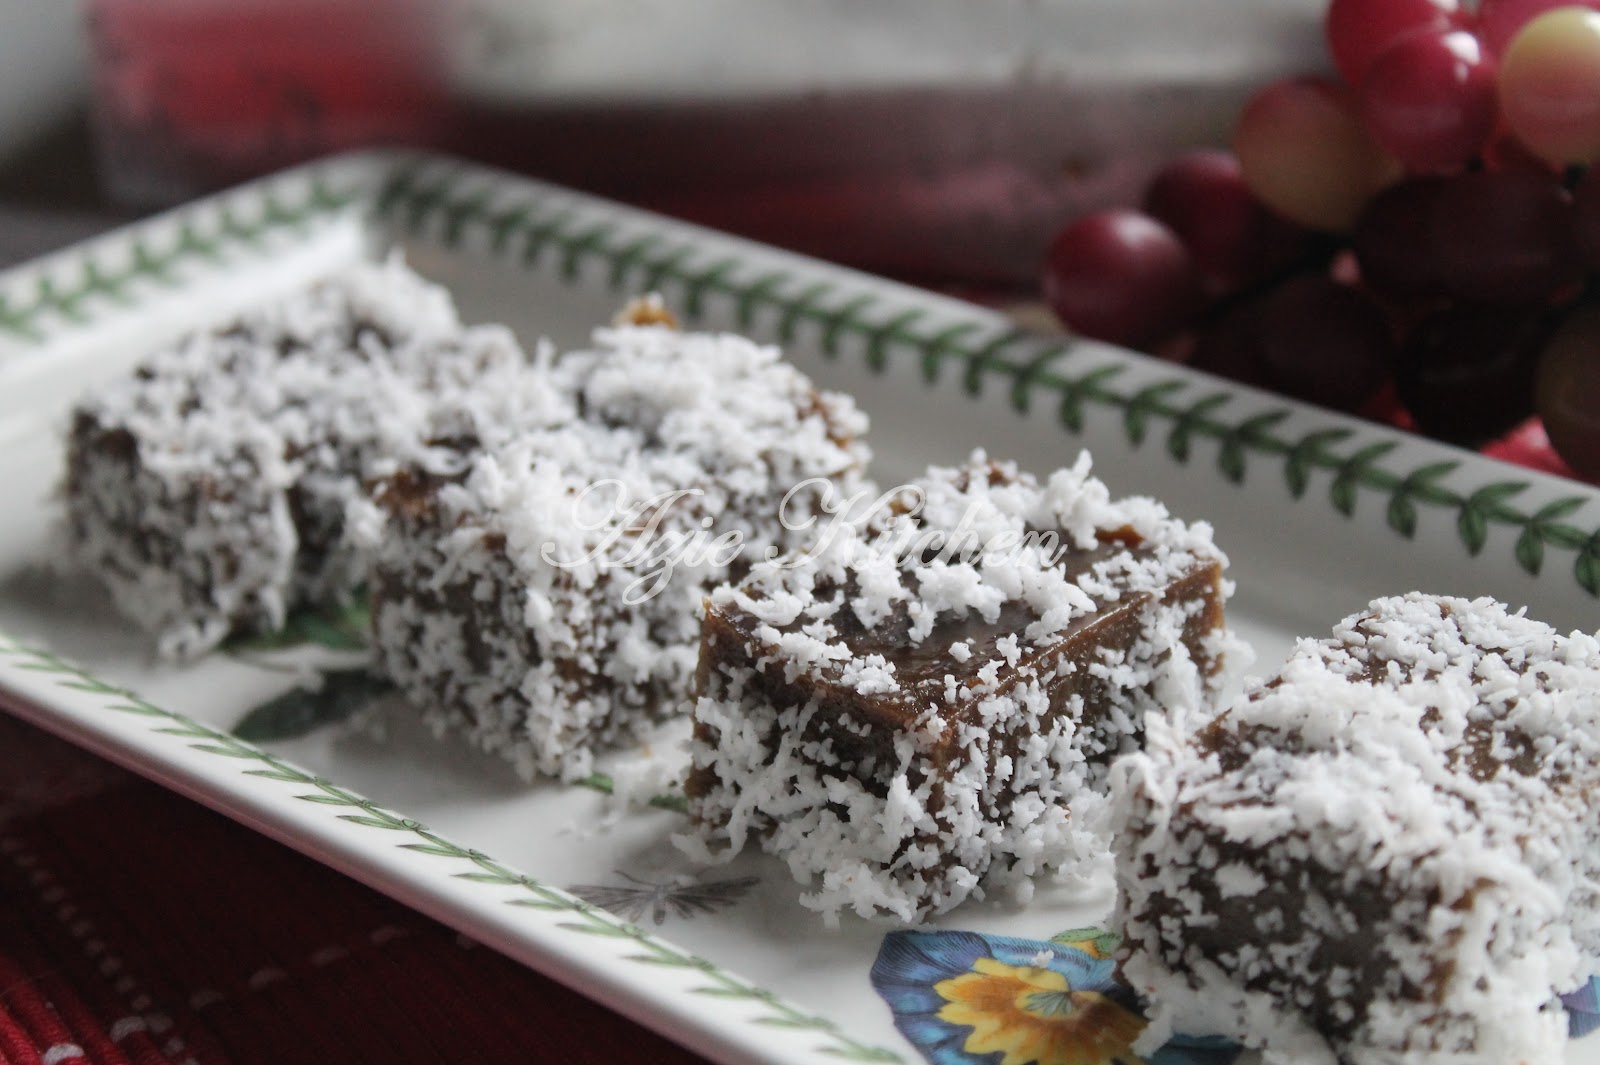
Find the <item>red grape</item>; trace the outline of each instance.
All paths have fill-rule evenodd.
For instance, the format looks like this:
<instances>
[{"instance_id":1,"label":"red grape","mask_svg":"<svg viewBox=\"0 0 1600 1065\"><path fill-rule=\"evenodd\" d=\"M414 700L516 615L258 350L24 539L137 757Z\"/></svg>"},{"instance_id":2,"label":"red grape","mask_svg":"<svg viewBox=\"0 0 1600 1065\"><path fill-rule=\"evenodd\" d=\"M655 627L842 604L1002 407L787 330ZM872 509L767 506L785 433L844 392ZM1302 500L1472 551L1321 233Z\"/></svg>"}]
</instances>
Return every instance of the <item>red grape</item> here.
<instances>
[{"instance_id":1,"label":"red grape","mask_svg":"<svg viewBox=\"0 0 1600 1065\"><path fill-rule=\"evenodd\" d=\"M1592 270L1600 270L1600 166L1589 170L1573 192L1576 214L1576 235L1580 253L1586 266Z\"/></svg>"},{"instance_id":2,"label":"red grape","mask_svg":"<svg viewBox=\"0 0 1600 1065\"><path fill-rule=\"evenodd\" d=\"M1498 171L1503 170L1518 170L1547 175L1554 171L1551 164L1531 151L1506 128L1502 120L1498 131L1486 146L1483 155L1483 162L1486 169Z\"/></svg>"},{"instance_id":3,"label":"red grape","mask_svg":"<svg viewBox=\"0 0 1600 1065\"><path fill-rule=\"evenodd\" d=\"M1600 12L1569 6L1544 13L1525 25L1509 43L1501 63L1499 100L1507 125L1532 151L1555 165L1584 164L1600 160Z\"/></svg>"},{"instance_id":4,"label":"red grape","mask_svg":"<svg viewBox=\"0 0 1600 1065\"><path fill-rule=\"evenodd\" d=\"M1493 438L1523 419L1532 411L1534 377L1540 354L1552 331L1549 314L1466 305L1438 311L1417 325L1397 359L1395 373L1398 395L1420 429L1431 436L1463 444L1475 444Z\"/></svg>"},{"instance_id":5,"label":"red grape","mask_svg":"<svg viewBox=\"0 0 1600 1065\"><path fill-rule=\"evenodd\" d=\"M1520 30L1535 17L1559 7L1584 6L1600 11L1600 0L1480 0L1476 24L1476 30L1485 47L1494 55L1503 55L1506 47Z\"/></svg>"},{"instance_id":6,"label":"red grape","mask_svg":"<svg viewBox=\"0 0 1600 1065\"><path fill-rule=\"evenodd\" d=\"M1200 324L1196 331L1194 349L1189 363L1192 367L1236 381L1260 387L1267 387L1262 364L1260 333L1263 300L1255 298L1230 307Z\"/></svg>"},{"instance_id":7,"label":"red grape","mask_svg":"<svg viewBox=\"0 0 1600 1065\"><path fill-rule=\"evenodd\" d=\"M1539 305L1580 280L1582 271L1574 232L1576 219L1571 198L1554 175L1519 171L1503 171L1411 180L1380 193L1361 216L1352 239L1364 282L1381 294L1400 300L1445 296L1500 305Z\"/></svg>"},{"instance_id":8,"label":"red grape","mask_svg":"<svg viewBox=\"0 0 1600 1065\"><path fill-rule=\"evenodd\" d=\"M1050 246L1044 272L1044 293L1047 301L1066 326L1083 335L1134 347L1148 347L1173 333L1199 305L1199 285L1194 265L1179 238L1164 225L1137 211L1113 208L1085 216L1061 232Z\"/></svg>"},{"instance_id":9,"label":"red grape","mask_svg":"<svg viewBox=\"0 0 1600 1065\"><path fill-rule=\"evenodd\" d=\"M1361 113L1374 138L1413 172L1448 172L1460 169L1483 148L1494 128L1497 116L1495 66L1471 32L1454 30L1445 32L1422 31L1410 34L1380 54L1370 65L1361 87Z\"/></svg>"},{"instance_id":10,"label":"red grape","mask_svg":"<svg viewBox=\"0 0 1600 1065\"><path fill-rule=\"evenodd\" d=\"M1352 243L1363 281L1376 292L1392 298L1406 300L1434 296L1442 292L1441 272L1434 253L1432 231L1435 202L1448 183L1447 179L1426 177L1408 180L1383 191L1365 208L1353 232Z\"/></svg>"},{"instance_id":11,"label":"red grape","mask_svg":"<svg viewBox=\"0 0 1600 1065\"><path fill-rule=\"evenodd\" d=\"M1590 479L1600 479L1600 305L1588 304L1569 314L1547 347L1540 362L1536 386L1536 406L1557 454L1576 472Z\"/></svg>"},{"instance_id":12,"label":"red grape","mask_svg":"<svg viewBox=\"0 0 1600 1065\"><path fill-rule=\"evenodd\" d=\"M1145 195L1144 210L1174 231L1186 246L1208 290L1215 294L1226 294L1285 267L1305 251L1309 234L1265 209L1248 190L1237 158L1221 150L1198 150L1176 158L1158 173Z\"/></svg>"},{"instance_id":13,"label":"red grape","mask_svg":"<svg viewBox=\"0 0 1600 1065\"><path fill-rule=\"evenodd\" d=\"M1432 256L1443 293L1463 300L1508 305L1540 304L1580 280L1582 272L1575 239L1575 214L1571 198L1555 176L1510 171L1477 173L1444 180L1432 201L1420 253Z\"/></svg>"},{"instance_id":14,"label":"red grape","mask_svg":"<svg viewBox=\"0 0 1600 1065\"><path fill-rule=\"evenodd\" d=\"M1363 126L1352 94L1336 84L1322 79L1307 78L1275 81L1256 93L1244 108L1233 143L1249 187L1267 206L1293 221L1314 229L1338 232L1346 231L1375 192L1400 176L1399 164L1378 145Z\"/></svg>"},{"instance_id":15,"label":"red grape","mask_svg":"<svg viewBox=\"0 0 1600 1065\"><path fill-rule=\"evenodd\" d=\"M1269 384L1290 395L1337 409L1353 410L1369 399L1384 382L1393 359L1393 342L1386 319L1373 299L1363 292L1320 275L1307 275L1288 282L1269 295L1262 310L1259 338L1261 364Z\"/></svg>"},{"instance_id":16,"label":"red grape","mask_svg":"<svg viewBox=\"0 0 1600 1065\"><path fill-rule=\"evenodd\" d=\"M1398 39L1418 30L1446 31L1461 25L1463 17L1458 0L1331 0L1326 10L1324 26L1328 45L1336 66L1351 87L1360 86L1371 63Z\"/></svg>"}]
</instances>

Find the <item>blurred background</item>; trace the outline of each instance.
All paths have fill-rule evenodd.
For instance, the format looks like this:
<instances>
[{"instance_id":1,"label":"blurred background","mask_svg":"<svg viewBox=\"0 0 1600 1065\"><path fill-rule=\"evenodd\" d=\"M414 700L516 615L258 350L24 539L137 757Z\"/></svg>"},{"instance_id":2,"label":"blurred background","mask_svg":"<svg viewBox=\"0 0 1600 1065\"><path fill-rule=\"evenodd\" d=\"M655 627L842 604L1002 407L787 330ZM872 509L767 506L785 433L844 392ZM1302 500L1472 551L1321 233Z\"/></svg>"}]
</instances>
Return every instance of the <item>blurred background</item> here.
<instances>
[{"instance_id":1,"label":"blurred background","mask_svg":"<svg viewBox=\"0 0 1600 1065\"><path fill-rule=\"evenodd\" d=\"M1143 178L1183 147L1223 143L1250 89L1279 74L1324 67L1316 0L986 0L817 0L801 4L762 0L237 0L0 0L0 204L137 213L329 151L382 142L438 147L866 268L935 283L1024 289L1034 284L1046 243L1065 219L1092 207L1136 199Z\"/></svg>"},{"instance_id":2,"label":"blurred background","mask_svg":"<svg viewBox=\"0 0 1600 1065\"><path fill-rule=\"evenodd\" d=\"M1600 481L1600 151L1600 0L527 0L0 0L0 262L12 262L110 225L313 157L370 145L407 145L455 153L832 260L1008 308L1027 324L1069 330L1474 448L1515 435L1517 460Z\"/></svg>"}]
</instances>

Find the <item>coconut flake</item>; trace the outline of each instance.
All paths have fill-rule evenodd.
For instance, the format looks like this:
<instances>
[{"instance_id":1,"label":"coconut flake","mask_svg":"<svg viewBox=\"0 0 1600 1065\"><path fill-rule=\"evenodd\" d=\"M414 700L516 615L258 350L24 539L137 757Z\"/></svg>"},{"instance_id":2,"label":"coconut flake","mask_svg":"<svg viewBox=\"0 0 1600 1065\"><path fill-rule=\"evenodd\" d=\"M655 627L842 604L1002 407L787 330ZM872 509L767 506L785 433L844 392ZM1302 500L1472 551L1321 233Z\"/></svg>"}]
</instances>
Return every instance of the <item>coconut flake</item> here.
<instances>
[{"instance_id":1,"label":"coconut flake","mask_svg":"<svg viewBox=\"0 0 1600 1065\"><path fill-rule=\"evenodd\" d=\"M1199 717L1224 677L1191 662L1183 630L1200 601L1180 602L1163 594L1170 584L1224 558L1208 539L1145 502L1114 502L1083 459L1045 485L978 452L960 469L937 469L893 494L891 510L867 517L809 550L756 566L747 582L713 592L714 631L732 625L742 642L705 646L706 682L695 703L691 810L698 832L681 843L694 854L730 856L751 843L781 857L807 890L800 901L834 921L843 909L916 921L998 888L1025 897L1036 875L1082 875L1106 860L1100 787L1105 759L1136 743L1146 713L1170 710ZM1104 648L1086 667L1107 693L1103 705L1088 709L1078 694L1057 704L1052 694L1080 679L1061 633L1107 603L1135 598L1138 636L1128 648ZM1016 619L1015 631L950 640L956 626L998 625L1003 615ZM948 669L920 649L931 640L948 654ZM1124 539L1135 524L1149 535L1137 552ZM885 637L918 663L908 676ZM1078 563L1084 550L1107 556L1105 566ZM1038 536L1045 531L1068 550L1061 556Z\"/></svg>"},{"instance_id":2,"label":"coconut flake","mask_svg":"<svg viewBox=\"0 0 1600 1065\"><path fill-rule=\"evenodd\" d=\"M1380 1060L1405 1065L1559 1060L1566 1027L1553 1000L1600 969L1599 820L1590 798L1600 779L1600 646L1586 633L1561 634L1495 602L1412 594L1379 600L1339 624L1328 641L1302 640L1276 679L1253 686L1240 704L1213 723L1153 724L1147 751L1118 764L1112 783L1121 926L1130 951L1125 970L1164 1027L1219 1033L1264 1049L1268 1061ZM1328 958L1369 958L1360 975L1330 968ZM1220 949L1210 929L1230 929Z\"/></svg>"}]
</instances>

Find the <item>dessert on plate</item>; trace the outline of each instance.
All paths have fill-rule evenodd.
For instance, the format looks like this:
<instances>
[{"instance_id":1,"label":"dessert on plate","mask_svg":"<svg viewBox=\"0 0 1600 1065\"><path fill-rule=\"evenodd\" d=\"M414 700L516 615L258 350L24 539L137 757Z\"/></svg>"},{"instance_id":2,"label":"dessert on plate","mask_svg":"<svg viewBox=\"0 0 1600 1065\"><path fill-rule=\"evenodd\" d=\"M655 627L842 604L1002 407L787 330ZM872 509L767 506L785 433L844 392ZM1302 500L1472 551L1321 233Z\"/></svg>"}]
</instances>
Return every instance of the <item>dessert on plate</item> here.
<instances>
[{"instance_id":1,"label":"dessert on plate","mask_svg":"<svg viewBox=\"0 0 1600 1065\"><path fill-rule=\"evenodd\" d=\"M477 450L453 472L404 467L378 487L370 519L358 522L372 567L371 594L378 665L439 730L453 730L512 761L523 775L586 776L596 749L622 741L652 721L683 713L696 658L704 594L720 583L740 579L753 560L805 544L807 523L833 490L845 490L862 475L866 421L848 397L818 391L774 349L731 334L679 332L636 307L634 321L596 331L591 348L544 359L541 374L576 413L570 420Z\"/></svg>"},{"instance_id":2,"label":"dessert on plate","mask_svg":"<svg viewBox=\"0 0 1600 1065\"><path fill-rule=\"evenodd\" d=\"M870 516L856 515L795 556L757 565L745 583L718 588L708 603L696 685L689 805L697 831L681 844L707 858L757 845L782 858L807 890L802 902L831 916L846 908L918 921L1006 881L1026 894L1032 877L1051 869L1083 868L1105 850L1094 824L1106 764L1137 745L1146 712L1207 702L1220 682L1225 646L1223 557L1205 524L1180 522L1149 498L1112 499L1104 484L1091 476L1088 457L1042 481L979 453L959 469L933 469Z\"/></svg>"},{"instance_id":3,"label":"dessert on plate","mask_svg":"<svg viewBox=\"0 0 1600 1065\"><path fill-rule=\"evenodd\" d=\"M1560 1060L1568 1023L1557 999L1600 969L1600 806L1600 641L1580 632L1567 636L1490 600L1412 595L1378 600L1338 625L1326 641L1303 640L1280 673L1208 723L1153 721L1143 753L1122 761L1112 773L1113 833L1126 977L1151 1002L1153 1043L1166 1031L1215 1032L1264 1049L1267 1062L1493 1065Z\"/></svg>"},{"instance_id":4,"label":"dessert on plate","mask_svg":"<svg viewBox=\"0 0 1600 1065\"><path fill-rule=\"evenodd\" d=\"M636 301L585 350L558 355L545 343L530 358L502 326L462 326L448 294L394 261L356 267L216 327L189 334L78 403L73 414L63 492L72 553L107 585L117 605L174 657L199 655L233 634L280 628L290 610L371 594L377 666L440 728L454 727L525 772L585 776L595 747L632 735L644 722L682 712L697 649L702 595L717 583L742 577L751 559L802 545L808 516L864 475L866 421L848 397L818 391L774 349L731 334L681 333L658 299Z\"/></svg>"},{"instance_id":5,"label":"dessert on plate","mask_svg":"<svg viewBox=\"0 0 1600 1065\"><path fill-rule=\"evenodd\" d=\"M348 598L365 580L364 561L345 536L345 509L364 494L364 484L403 463L454 463L459 448L433 446L463 435L462 414L481 409L481 425L560 418L553 394L525 371L525 358L507 330L461 325L448 294L392 260L347 271L213 328L197 331L151 355L130 374L98 389L75 406L69 432L64 490L67 538L72 554L102 579L119 609L155 635L162 653L183 658L205 652L233 633L275 629L296 606Z\"/></svg>"}]
</instances>

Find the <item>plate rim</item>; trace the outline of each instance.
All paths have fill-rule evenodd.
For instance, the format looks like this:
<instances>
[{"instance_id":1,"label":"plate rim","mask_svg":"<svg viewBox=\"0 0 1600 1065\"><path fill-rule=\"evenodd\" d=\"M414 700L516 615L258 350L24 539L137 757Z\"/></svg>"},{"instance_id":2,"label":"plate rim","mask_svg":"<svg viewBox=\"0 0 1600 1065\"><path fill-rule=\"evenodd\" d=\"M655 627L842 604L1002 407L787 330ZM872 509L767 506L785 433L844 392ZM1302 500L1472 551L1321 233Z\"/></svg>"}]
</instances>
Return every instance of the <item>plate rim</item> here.
<instances>
[{"instance_id":1,"label":"plate rim","mask_svg":"<svg viewBox=\"0 0 1600 1065\"><path fill-rule=\"evenodd\" d=\"M836 1022L563 891L438 834L261 748L154 704L0 628L0 708L272 837L492 946L709 1058L725 1062L904 1062L904 1054L856 1040ZM172 268L193 259L216 261L231 247L253 248L274 231L301 229L352 211L373 213L383 180L409 153L376 151L349 153L289 169L90 239L0 273L0 333L19 346L44 343L136 304L126 289L137 280L182 287ZM467 866L451 874L424 868L412 884L383 876L359 861L360 842L326 833L300 834L218 780L205 760L233 760L240 772L285 789L312 788L302 798L331 821L405 836L401 850ZM508 903L523 909L522 940L505 934L504 925L453 903L483 902L485 889L501 890L496 906ZM700 983L664 990L633 974L647 969L651 976L673 969ZM736 1024L724 1012L693 1008L695 995L744 1007ZM476 884L479 897L436 897L425 881L442 878L435 889ZM572 936L625 945L606 954L573 949ZM20 288L32 292L27 304L6 297ZM0 349L0 380L12 367ZM801 1038L774 1040L780 1028Z\"/></svg>"},{"instance_id":2,"label":"plate rim","mask_svg":"<svg viewBox=\"0 0 1600 1065\"><path fill-rule=\"evenodd\" d=\"M1331 477L1325 504L1350 518L1364 499L1377 498L1390 533L1410 538L1421 510L1453 511L1458 547L1476 557L1496 525L1512 529L1514 563L1547 581L1549 555L1572 555L1570 578L1591 596L1600 595L1600 491L1103 346L1030 334L991 311L520 176L436 155L382 151L347 154L293 168L64 249L0 274L0 381L20 352L137 305L139 283L182 289L176 265L225 257L231 247L257 247L264 236L355 213L384 231L553 267L570 282L598 261L612 290L676 285L690 322L712 294L733 298L741 327L762 311L776 310L780 344L806 326L820 330L822 354L836 358L854 346L870 372L909 354L931 387L956 370L965 393L976 398L999 384L1018 413L1051 401L1063 429L1077 431L1089 406L1113 411L1132 447L1162 434L1165 459L1187 465L1199 440L1213 442L1220 475L1236 485L1269 460L1280 460L1288 498L1303 499L1316 473ZM838 1025L673 944L250 744L161 707L0 630L0 707L186 794L477 937L703 1054L724 1061L904 1061L906 1052L860 1043ZM394 850L454 863L449 873L437 861L400 884L359 860L387 831ZM280 818L255 783L244 802L222 769L230 759L238 775L306 801ZM490 903L518 905L517 941L487 912ZM642 978L643 967L686 977L673 987ZM710 999L741 1007L737 1015L701 1008ZM766 269L741 278L750 256L767 262ZM584 954L573 937L614 949ZM1517 497L1544 500L1523 510Z\"/></svg>"}]
</instances>

